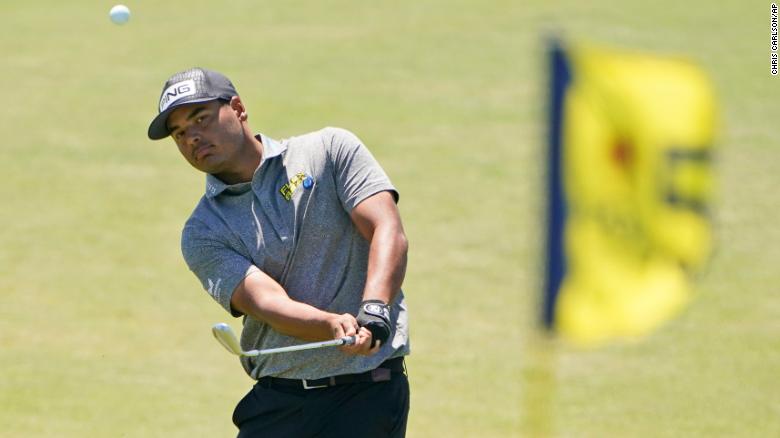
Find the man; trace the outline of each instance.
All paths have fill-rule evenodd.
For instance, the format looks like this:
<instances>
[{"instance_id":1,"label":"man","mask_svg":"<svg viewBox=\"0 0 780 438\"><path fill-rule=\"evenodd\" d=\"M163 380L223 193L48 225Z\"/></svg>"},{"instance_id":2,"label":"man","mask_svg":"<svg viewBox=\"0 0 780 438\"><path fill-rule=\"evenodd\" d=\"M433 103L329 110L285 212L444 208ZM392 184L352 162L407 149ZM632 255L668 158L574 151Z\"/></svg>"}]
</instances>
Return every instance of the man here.
<instances>
[{"instance_id":1,"label":"man","mask_svg":"<svg viewBox=\"0 0 780 438\"><path fill-rule=\"evenodd\" d=\"M354 345L240 359L246 372L258 382L238 404L232 416L241 436L302 437L312 436L355 437L404 437L409 406L409 390L402 357L409 353L407 315L401 285L405 274L407 243L396 203L399 195L382 169L356 136L342 129L329 128L278 142L249 128L247 110L231 82L222 74L198 67L175 74L165 83L159 102L159 112L148 128L149 139L172 137L184 157L194 168L206 173L206 192L183 227L182 252L187 263L209 294L233 316L244 316L241 344L245 351L357 335Z\"/></svg>"}]
</instances>

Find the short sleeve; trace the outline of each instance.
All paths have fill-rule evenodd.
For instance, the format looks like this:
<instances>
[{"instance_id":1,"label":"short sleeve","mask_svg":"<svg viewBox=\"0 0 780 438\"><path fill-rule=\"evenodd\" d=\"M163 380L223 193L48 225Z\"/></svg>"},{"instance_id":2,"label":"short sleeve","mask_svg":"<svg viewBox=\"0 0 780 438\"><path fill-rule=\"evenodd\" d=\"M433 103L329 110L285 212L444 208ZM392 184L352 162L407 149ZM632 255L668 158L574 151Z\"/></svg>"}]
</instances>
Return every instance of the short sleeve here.
<instances>
[{"instance_id":1,"label":"short sleeve","mask_svg":"<svg viewBox=\"0 0 780 438\"><path fill-rule=\"evenodd\" d=\"M183 256L189 268L200 281L203 287L223 308L236 317L242 315L232 309L230 303L234 290L244 278L250 274L259 270L251 261L215 238L206 225L190 219L182 231L181 247Z\"/></svg>"},{"instance_id":2,"label":"short sleeve","mask_svg":"<svg viewBox=\"0 0 780 438\"><path fill-rule=\"evenodd\" d=\"M337 193L344 208L347 212L351 212L360 202L373 195L382 191L390 191L397 203L399 195L389 178L377 161L356 135L346 130L338 128L325 128L323 132L326 149L332 162Z\"/></svg>"}]
</instances>

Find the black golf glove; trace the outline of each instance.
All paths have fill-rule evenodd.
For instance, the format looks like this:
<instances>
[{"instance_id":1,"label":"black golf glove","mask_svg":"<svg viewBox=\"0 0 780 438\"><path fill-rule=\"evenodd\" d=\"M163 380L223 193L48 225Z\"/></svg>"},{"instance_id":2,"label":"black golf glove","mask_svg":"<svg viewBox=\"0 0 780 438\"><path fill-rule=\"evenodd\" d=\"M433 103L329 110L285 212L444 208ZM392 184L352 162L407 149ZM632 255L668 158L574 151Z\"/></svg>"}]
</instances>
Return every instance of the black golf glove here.
<instances>
[{"instance_id":1,"label":"black golf glove","mask_svg":"<svg viewBox=\"0 0 780 438\"><path fill-rule=\"evenodd\" d=\"M381 345L385 345L391 334L390 315L389 306L380 300L366 300L361 303L359 312L356 319L358 323L361 327L366 327L372 334L372 340L371 349L375 346L377 341L381 341Z\"/></svg>"}]
</instances>

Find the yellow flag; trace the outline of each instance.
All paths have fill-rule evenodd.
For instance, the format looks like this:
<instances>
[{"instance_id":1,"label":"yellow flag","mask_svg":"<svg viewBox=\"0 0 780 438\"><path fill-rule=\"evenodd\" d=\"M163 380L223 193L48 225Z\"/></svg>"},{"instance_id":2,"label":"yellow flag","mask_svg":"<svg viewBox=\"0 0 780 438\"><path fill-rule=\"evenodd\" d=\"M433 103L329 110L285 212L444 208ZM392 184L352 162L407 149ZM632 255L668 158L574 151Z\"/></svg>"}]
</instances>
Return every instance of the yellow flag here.
<instances>
[{"instance_id":1,"label":"yellow flag","mask_svg":"<svg viewBox=\"0 0 780 438\"><path fill-rule=\"evenodd\" d=\"M617 338L643 336L680 311L692 296L691 276L704 265L712 249L712 233L707 212L714 192L711 164L715 118L715 103L710 82L700 68L685 59L616 51L589 46L563 48L556 45L551 52L551 113L549 179L548 255L544 313L544 323L567 339L581 345L593 345Z\"/></svg>"}]
</instances>

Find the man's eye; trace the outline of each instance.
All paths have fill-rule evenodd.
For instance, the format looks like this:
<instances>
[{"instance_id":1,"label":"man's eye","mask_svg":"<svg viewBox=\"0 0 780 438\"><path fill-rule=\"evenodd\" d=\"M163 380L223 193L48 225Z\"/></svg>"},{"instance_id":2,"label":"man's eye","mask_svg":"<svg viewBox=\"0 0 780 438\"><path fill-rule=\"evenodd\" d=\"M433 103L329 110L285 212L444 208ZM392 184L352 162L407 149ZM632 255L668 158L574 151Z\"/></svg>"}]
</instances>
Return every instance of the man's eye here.
<instances>
[{"instance_id":1,"label":"man's eye","mask_svg":"<svg viewBox=\"0 0 780 438\"><path fill-rule=\"evenodd\" d=\"M196 121L197 124L202 124L204 122L205 118L204 116L201 116L197 118Z\"/></svg>"},{"instance_id":2,"label":"man's eye","mask_svg":"<svg viewBox=\"0 0 780 438\"><path fill-rule=\"evenodd\" d=\"M174 139L177 140L181 139L182 135L183 135L181 131L178 131L173 134L174 135Z\"/></svg>"}]
</instances>

